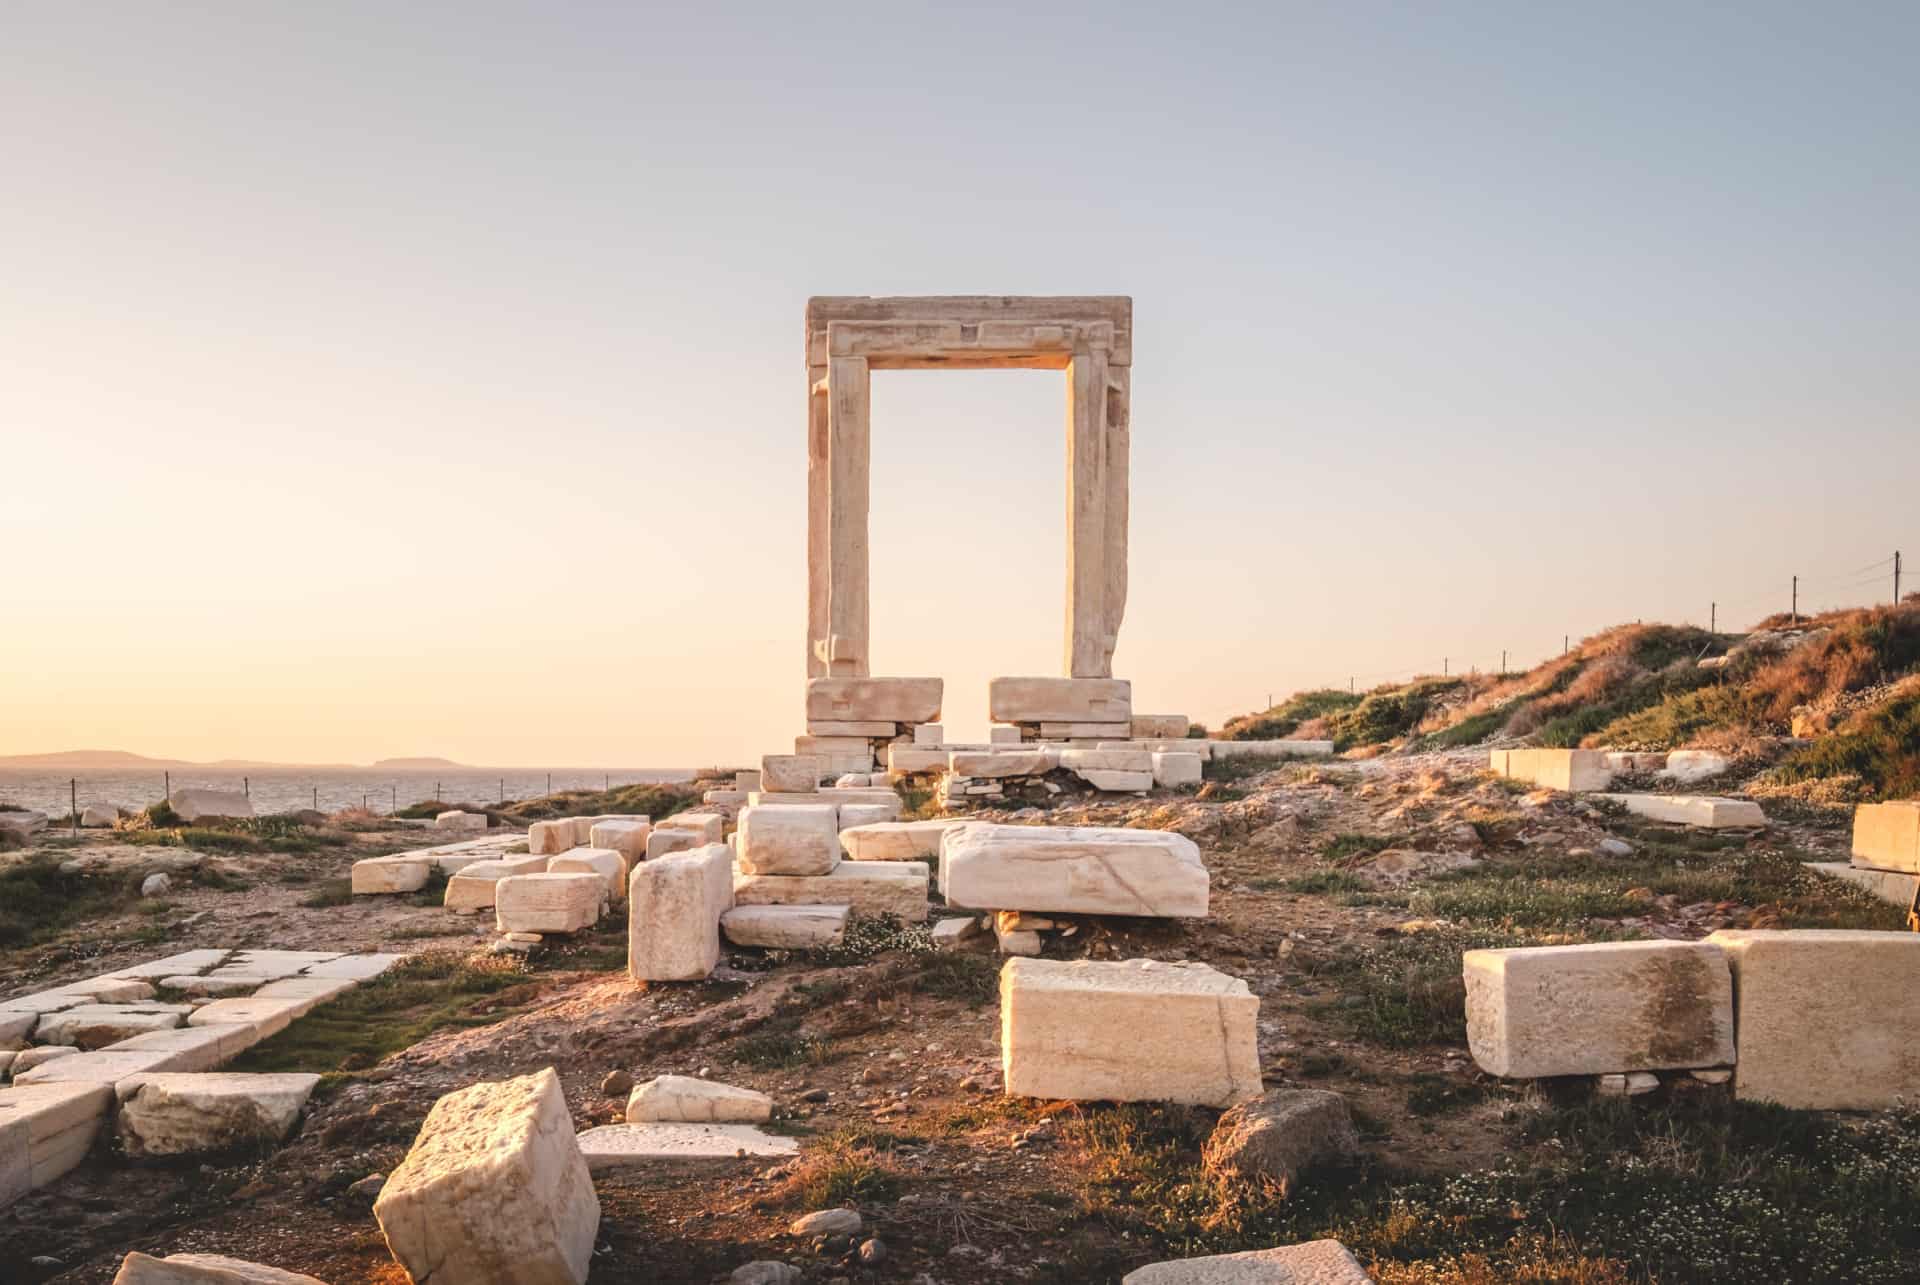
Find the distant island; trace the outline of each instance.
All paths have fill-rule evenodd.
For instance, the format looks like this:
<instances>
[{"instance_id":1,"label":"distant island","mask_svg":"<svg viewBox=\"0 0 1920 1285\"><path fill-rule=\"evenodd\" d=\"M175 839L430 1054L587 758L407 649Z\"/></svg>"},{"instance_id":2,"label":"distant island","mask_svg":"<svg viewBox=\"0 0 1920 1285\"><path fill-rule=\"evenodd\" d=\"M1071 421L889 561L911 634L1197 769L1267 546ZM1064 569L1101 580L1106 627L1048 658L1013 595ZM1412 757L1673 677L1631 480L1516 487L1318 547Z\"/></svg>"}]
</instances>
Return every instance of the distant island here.
<instances>
[{"instance_id":1,"label":"distant island","mask_svg":"<svg viewBox=\"0 0 1920 1285\"><path fill-rule=\"evenodd\" d=\"M126 771L196 769L225 771L297 769L304 770L360 770L363 765L290 763L244 759L226 759L208 762L158 758L117 750L74 750L39 754L0 756L0 770ZM367 766L374 769L399 770L477 770L444 757L420 756L383 759Z\"/></svg>"}]
</instances>

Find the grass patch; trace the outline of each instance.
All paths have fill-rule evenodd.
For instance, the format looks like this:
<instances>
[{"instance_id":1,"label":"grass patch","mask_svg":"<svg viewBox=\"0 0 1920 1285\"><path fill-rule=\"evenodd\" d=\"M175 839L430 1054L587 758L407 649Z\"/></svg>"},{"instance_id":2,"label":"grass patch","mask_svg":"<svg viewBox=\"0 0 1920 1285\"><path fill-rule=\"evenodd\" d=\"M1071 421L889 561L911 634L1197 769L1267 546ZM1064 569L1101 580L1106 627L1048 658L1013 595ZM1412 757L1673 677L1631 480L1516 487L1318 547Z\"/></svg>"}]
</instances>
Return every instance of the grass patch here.
<instances>
[{"instance_id":1,"label":"grass patch","mask_svg":"<svg viewBox=\"0 0 1920 1285\"><path fill-rule=\"evenodd\" d=\"M246 1051L225 1069L235 1071L302 1071L335 1074L362 1070L442 1029L485 1026L504 1019L530 1003L538 989L520 957L504 955L464 955L440 951L410 958L316 1009L284 1031Z\"/></svg>"},{"instance_id":2,"label":"grass patch","mask_svg":"<svg viewBox=\"0 0 1920 1285\"><path fill-rule=\"evenodd\" d=\"M303 897L300 904L307 907L332 907L350 904L353 900L352 881L348 876L326 881Z\"/></svg>"},{"instance_id":3,"label":"grass patch","mask_svg":"<svg viewBox=\"0 0 1920 1285\"><path fill-rule=\"evenodd\" d=\"M1322 845L1320 854L1323 860L1332 863L1341 863L1371 856L1394 846L1397 841L1395 837L1352 833L1341 833L1333 836Z\"/></svg>"},{"instance_id":4,"label":"grass patch","mask_svg":"<svg viewBox=\"0 0 1920 1285\"><path fill-rule=\"evenodd\" d=\"M829 1060L829 1043L818 1036L805 1035L794 1029L763 1030L739 1038L734 1046L732 1055L737 1060L757 1069L782 1069L811 1064L820 1066Z\"/></svg>"},{"instance_id":5,"label":"grass patch","mask_svg":"<svg viewBox=\"0 0 1920 1285\"><path fill-rule=\"evenodd\" d=\"M915 991L933 996L964 1001L974 1008L994 999L998 992L998 970L995 960L979 954L967 952L935 952L918 958L908 980Z\"/></svg>"},{"instance_id":6,"label":"grass patch","mask_svg":"<svg viewBox=\"0 0 1920 1285\"><path fill-rule=\"evenodd\" d=\"M436 863L429 868L426 884L408 896L411 904L422 907L434 907L444 905L447 886L451 877L447 871Z\"/></svg>"},{"instance_id":7,"label":"grass patch","mask_svg":"<svg viewBox=\"0 0 1920 1285\"><path fill-rule=\"evenodd\" d=\"M1299 693L1259 714L1244 715L1229 721L1222 729L1220 740L1261 740L1285 738L1306 721L1341 712L1359 704L1363 697L1336 689L1318 689Z\"/></svg>"},{"instance_id":8,"label":"grass patch","mask_svg":"<svg viewBox=\"0 0 1920 1285\"><path fill-rule=\"evenodd\" d=\"M57 862L47 857L37 856L0 867L0 948L34 945L54 939L69 928L93 920L111 917L143 904L138 890L147 870L129 870L114 874L81 872L62 873ZM246 887L245 883L210 867L169 872L174 883L223 890ZM150 932L159 925L146 925L142 930ZM143 911L152 916L160 911Z\"/></svg>"},{"instance_id":9,"label":"grass patch","mask_svg":"<svg viewBox=\"0 0 1920 1285\"><path fill-rule=\"evenodd\" d=\"M1465 990L1459 958L1463 950L1536 944L1529 939L1509 932L1446 930L1353 945L1311 962L1311 973L1334 984L1339 994L1316 1005L1316 1010L1356 1038L1391 1048L1465 1043Z\"/></svg>"},{"instance_id":10,"label":"grass patch","mask_svg":"<svg viewBox=\"0 0 1920 1285\"><path fill-rule=\"evenodd\" d=\"M1920 691L1882 703L1849 720L1839 731L1793 753L1765 775L1769 783L1792 784L1851 775L1859 777L1875 799L1894 799L1920 796Z\"/></svg>"},{"instance_id":11,"label":"grass patch","mask_svg":"<svg viewBox=\"0 0 1920 1285\"><path fill-rule=\"evenodd\" d=\"M806 957L817 963L834 966L846 966L868 963L888 953L902 951L912 954L928 954L934 951L930 926L924 923L908 924L891 915L856 917L849 920L841 942L806 952Z\"/></svg>"},{"instance_id":12,"label":"grass patch","mask_svg":"<svg viewBox=\"0 0 1920 1285\"><path fill-rule=\"evenodd\" d=\"M1385 687L1369 692L1350 708L1328 715L1326 721L1337 751L1390 741L1411 733L1443 697L1459 689L1465 680L1447 678L1418 680L1405 686Z\"/></svg>"},{"instance_id":13,"label":"grass patch","mask_svg":"<svg viewBox=\"0 0 1920 1285\"><path fill-rule=\"evenodd\" d=\"M894 1200L902 1188L901 1174L892 1164L886 1139L868 1131L842 1130L812 1139L804 1156L773 1195L775 1202L808 1210L870 1205Z\"/></svg>"},{"instance_id":14,"label":"grass patch","mask_svg":"<svg viewBox=\"0 0 1920 1285\"><path fill-rule=\"evenodd\" d=\"M1361 893L1368 891L1368 885L1358 877L1344 870L1319 870L1282 879L1265 878L1253 880L1253 887L1270 888L1277 886L1280 890L1299 894L1318 895Z\"/></svg>"},{"instance_id":15,"label":"grass patch","mask_svg":"<svg viewBox=\"0 0 1920 1285\"><path fill-rule=\"evenodd\" d=\"M696 781L625 785L604 791L579 790L567 791L495 807L489 813L511 824L523 826L533 821L563 817L608 814L632 814L649 816L656 821L700 804L707 783Z\"/></svg>"}]
</instances>

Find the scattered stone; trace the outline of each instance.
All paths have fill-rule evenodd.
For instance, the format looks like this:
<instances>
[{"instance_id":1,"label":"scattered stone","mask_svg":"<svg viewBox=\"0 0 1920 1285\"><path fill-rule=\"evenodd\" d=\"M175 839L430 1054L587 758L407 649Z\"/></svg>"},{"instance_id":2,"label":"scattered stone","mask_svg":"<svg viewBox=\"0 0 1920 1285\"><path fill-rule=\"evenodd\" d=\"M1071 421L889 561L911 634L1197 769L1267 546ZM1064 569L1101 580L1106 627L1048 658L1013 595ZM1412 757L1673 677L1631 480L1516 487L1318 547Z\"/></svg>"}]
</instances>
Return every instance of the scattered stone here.
<instances>
[{"instance_id":1,"label":"scattered stone","mask_svg":"<svg viewBox=\"0 0 1920 1285\"><path fill-rule=\"evenodd\" d=\"M1035 911L1168 917L1206 917L1210 879L1195 844L1184 836L1165 831L1083 827L1045 827L975 824L952 831L943 843L939 884L950 905L986 909L1016 906Z\"/></svg>"},{"instance_id":2,"label":"scattered stone","mask_svg":"<svg viewBox=\"0 0 1920 1285\"><path fill-rule=\"evenodd\" d=\"M430 859L392 856L362 859L353 863L351 874L353 895L378 895L414 892L424 887L431 876L433 863Z\"/></svg>"},{"instance_id":3,"label":"scattered stone","mask_svg":"<svg viewBox=\"0 0 1920 1285\"><path fill-rule=\"evenodd\" d=\"M178 1026L194 1011L189 1005L149 1004L85 1004L43 1015L35 1028L35 1039L41 1043L75 1045L83 1049L98 1049L135 1035Z\"/></svg>"},{"instance_id":4,"label":"scattered stone","mask_svg":"<svg viewBox=\"0 0 1920 1285\"><path fill-rule=\"evenodd\" d=\"M763 804L744 808L739 819L739 870L748 874L805 876L830 874L841 858L835 809L821 806Z\"/></svg>"},{"instance_id":5,"label":"scattered stone","mask_svg":"<svg viewBox=\"0 0 1920 1285\"><path fill-rule=\"evenodd\" d=\"M46 828L49 820L45 813L33 810L0 811L0 833L6 833L21 838L29 838L35 833Z\"/></svg>"},{"instance_id":6,"label":"scattered stone","mask_svg":"<svg viewBox=\"0 0 1920 1285\"><path fill-rule=\"evenodd\" d=\"M1370 1285L1372 1279L1339 1241L1327 1239L1267 1249L1150 1264L1125 1275L1121 1285Z\"/></svg>"},{"instance_id":7,"label":"scattered stone","mask_svg":"<svg viewBox=\"0 0 1920 1285\"><path fill-rule=\"evenodd\" d=\"M500 879L495 887L496 930L511 934L566 934L588 928L598 921L607 894L605 874L592 870L581 873L555 873L523 875ZM618 854L608 854L617 862Z\"/></svg>"},{"instance_id":8,"label":"scattered stone","mask_svg":"<svg viewBox=\"0 0 1920 1285\"><path fill-rule=\"evenodd\" d=\"M0 1207L7 1206L30 1191L45 1186L73 1169L85 1156L109 1110L113 1094L108 1086L92 1084L16 1084L0 1089Z\"/></svg>"},{"instance_id":9,"label":"scattered stone","mask_svg":"<svg viewBox=\"0 0 1920 1285\"><path fill-rule=\"evenodd\" d=\"M1614 772L1603 751L1571 749L1515 749L1491 751L1491 768L1497 775L1564 792L1604 791L1612 782Z\"/></svg>"},{"instance_id":10,"label":"scattered stone","mask_svg":"<svg viewBox=\"0 0 1920 1285\"><path fill-rule=\"evenodd\" d=\"M1601 854L1612 857L1621 858L1633 855L1634 849L1630 843L1616 838L1609 837L1600 841L1597 845L1597 849Z\"/></svg>"},{"instance_id":11,"label":"scattered stone","mask_svg":"<svg viewBox=\"0 0 1920 1285\"><path fill-rule=\"evenodd\" d=\"M595 873L603 879L607 900L614 902L624 901L629 863L623 854L616 849L587 847L573 849L548 859L547 874Z\"/></svg>"},{"instance_id":12,"label":"scattered stone","mask_svg":"<svg viewBox=\"0 0 1920 1285\"><path fill-rule=\"evenodd\" d=\"M1467 951L1462 958L1469 1046L1475 1063L1490 1074L1510 1079L1723 1065L1734 1060L1732 979L1725 952L1710 941L1639 941Z\"/></svg>"},{"instance_id":13,"label":"scattered stone","mask_svg":"<svg viewBox=\"0 0 1920 1285\"><path fill-rule=\"evenodd\" d=\"M1001 968L1002 1068L1006 1095L1071 1100L1158 1101L1225 1107L1257 1097L1261 1090L1256 1028L1259 1001L1244 982L1199 963L1053 961L1012 958Z\"/></svg>"},{"instance_id":14,"label":"scattered stone","mask_svg":"<svg viewBox=\"0 0 1920 1285\"><path fill-rule=\"evenodd\" d=\"M877 1238L870 1238L860 1244L857 1255L861 1264L870 1266L877 1265L886 1259L886 1247L882 1241Z\"/></svg>"},{"instance_id":15,"label":"scattered stone","mask_svg":"<svg viewBox=\"0 0 1920 1285\"><path fill-rule=\"evenodd\" d=\"M169 1255L163 1259L133 1251L127 1255L113 1280L113 1285L327 1285L314 1277L220 1255L189 1253Z\"/></svg>"},{"instance_id":16,"label":"scattered stone","mask_svg":"<svg viewBox=\"0 0 1920 1285\"><path fill-rule=\"evenodd\" d=\"M928 865L920 862L873 862L851 861L839 863L830 874L817 876L772 876L741 874L734 878L734 899L739 905L847 905L858 916L873 917L891 914L906 922L924 922L928 913Z\"/></svg>"},{"instance_id":17,"label":"scattered stone","mask_svg":"<svg viewBox=\"0 0 1920 1285\"><path fill-rule=\"evenodd\" d=\"M832 1236L850 1237L858 1234L864 1226L861 1215L855 1210L847 1208L838 1208L813 1212L794 1220L788 1227L789 1234L801 1237Z\"/></svg>"},{"instance_id":18,"label":"scattered stone","mask_svg":"<svg viewBox=\"0 0 1920 1285\"><path fill-rule=\"evenodd\" d=\"M729 1276L729 1285L798 1285L801 1279L800 1270L787 1264L771 1260L757 1260L735 1269Z\"/></svg>"},{"instance_id":19,"label":"scattered stone","mask_svg":"<svg viewBox=\"0 0 1920 1285\"><path fill-rule=\"evenodd\" d=\"M1853 865L1897 872L1920 872L1920 801L1897 801L1888 803L1862 804L1855 808L1851 841L1851 857Z\"/></svg>"},{"instance_id":20,"label":"scattered stone","mask_svg":"<svg viewBox=\"0 0 1920 1285\"><path fill-rule=\"evenodd\" d=\"M116 1083L118 1135L127 1154L136 1157L220 1152L280 1143L291 1131L320 1077L312 1074L164 1073L129 1077Z\"/></svg>"},{"instance_id":21,"label":"scattered stone","mask_svg":"<svg viewBox=\"0 0 1920 1285\"><path fill-rule=\"evenodd\" d=\"M370 1202L376 1198L384 1187L386 1182L386 1175L376 1172L357 1180L346 1188L346 1194Z\"/></svg>"},{"instance_id":22,"label":"scattered stone","mask_svg":"<svg viewBox=\"0 0 1920 1285\"><path fill-rule=\"evenodd\" d=\"M559 1282L581 1285L586 1281L601 1211L554 1069L502 1082L476 1084L438 1099L405 1158L392 1174L374 1204L374 1214L395 1257L414 1280Z\"/></svg>"},{"instance_id":23,"label":"scattered stone","mask_svg":"<svg viewBox=\"0 0 1920 1285\"><path fill-rule=\"evenodd\" d=\"M495 907L498 894L498 883L504 879L544 873L551 859L545 856L527 855L489 859L467 865L452 875L447 884L442 903L449 909L457 911L476 911Z\"/></svg>"},{"instance_id":24,"label":"scattered stone","mask_svg":"<svg viewBox=\"0 0 1920 1285\"><path fill-rule=\"evenodd\" d=\"M17 1076L34 1068L61 1057L76 1054L81 1051L77 1046L69 1044L40 1045L15 1053L11 1066L11 1073Z\"/></svg>"},{"instance_id":25,"label":"scattered stone","mask_svg":"<svg viewBox=\"0 0 1920 1285\"><path fill-rule=\"evenodd\" d=\"M143 898L164 896L172 889L172 881L168 874L160 872L149 875L141 882L140 894Z\"/></svg>"},{"instance_id":26,"label":"scattered stone","mask_svg":"<svg viewBox=\"0 0 1920 1285\"><path fill-rule=\"evenodd\" d=\"M769 1134L749 1124L706 1124L675 1122L609 1125L583 1131L577 1140L589 1169L594 1173L660 1161L748 1156L781 1157L799 1154L797 1139Z\"/></svg>"},{"instance_id":27,"label":"scattered stone","mask_svg":"<svg viewBox=\"0 0 1920 1285\"><path fill-rule=\"evenodd\" d=\"M1665 765L1657 774L1661 779L1684 785L1689 785L1726 773L1732 764L1725 754L1706 750L1674 750L1667 755Z\"/></svg>"},{"instance_id":28,"label":"scattered stone","mask_svg":"<svg viewBox=\"0 0 1920 1285\"><path fill-rule=\"evenodd\" d=\"M843 939L852 908L845 905L754 905L734 907L720 917L721 930L735 945L773 949L808 949L839 944Z\"/></svg>"},{"instance_id":29,"label":"scattered stone","mask_svg":"<svg viewBox=\"0 0 1920 1285\"><path fill-rule=\"evenodd\" d=\"M82 811L80 825L87 828L111 828L117 824L120 818L120 809L114 804L90 804Z\"/></svg>"},{"instance_id":30,"label":"scattered stone","mask_svg":"<svg viewBox=\"0 0 1920 1285\"><path fill-rule=\"evenodd\" d=\"M629 1123L668 1122L701 1123L759 1123L771 1119L773 1103L771 1097L758 1091L686 1076L662 1075L639 1085L633 1089L627 1105L626 1118Z\"/></svg>"},{"instance_id":31,"label":"scattered stone","mask_svg":"<svg viewBox=\"0 0 1920 1285\"><path fill-rule=\"evenodd\" d=\"M935 923L931 931L931 938L936 949L947 950L958 949L978 936L981 931L978 919L970 915L963 918L944 918Z\"/></svg>"},{"instance_id":32,"label":"scattered stone","mask_svg":"<svg viewBox=\"0 0 1920 1285\"><path fill-rule=\"evenodd\" d=\"M470 813L463 810L451 810L437 815L434 824L436 829L459 831L485 831L488 827L490 819L483 813Z\"/></svg>"},{"instance_id":33,"label":"scattered stone","mask_svg":"<svg viewBox=\"0 0 1920 1285\"><path fill-rule=\"evenodd\" d=\"M1633 814L1658 822L1710 829L1764 827L1768 822L1759 804L1749 800L1717 797L1651 794L1603 794L1598 797L1620 804Z\"/></svg>"},{"instance_id":34,"label":"scattered stone","mask_svg":"<svg viewBox=\"0 0 1920 1285\"><path fill-rule=\"evenodd\" d=\"M1697 1081L1709 1085L1720 1085L1728 1083L1732 1080L1734 1073L1733 1068L1711 1068L1709 1069L1697 1069L1689 1072L1690 1076Z\"/></svg>"},{"instance_id":35,"label":"scattered stone","mask_svg":"<svg viewBox=\"0 0 1920 1285\"><path fill-rule=\"evenodd\" d=\"M201 788L186 788L173 791L169 802L175 814L189 824L211 818L249 818L256 815L249 799L242 793Z\"/></svg>"},{"instance_id":36,"label":"scattered stone","mask_svg":"<svg viewBox=\"0 0 1920 1285\"><path fill-rule=\"evenodd\" d=\"M706 977L718 963L720 955L720 917L734 906L731 850L722 843L643 862L634 868L629 882L629 973L637 980L692 980Z\"/></svg>"},{"instance_id":37,"label":"scattered stone","mask_svg":"<svg viewBox=\"0 0 1920 1285\"><path fill-rule=\"evenodd\" d=\"M1359 1152L1359 1143L1346 1102L1340 1094L1321 1090L1280 1089L1235 1107L1222 1116L1204 1147L1204 1164L1208 1173L1217 1177L1270 1184L1283 1200L1295 1192L1300 1178L1318 1165L1346 1160Z\"/></svg>"}]
</instances>

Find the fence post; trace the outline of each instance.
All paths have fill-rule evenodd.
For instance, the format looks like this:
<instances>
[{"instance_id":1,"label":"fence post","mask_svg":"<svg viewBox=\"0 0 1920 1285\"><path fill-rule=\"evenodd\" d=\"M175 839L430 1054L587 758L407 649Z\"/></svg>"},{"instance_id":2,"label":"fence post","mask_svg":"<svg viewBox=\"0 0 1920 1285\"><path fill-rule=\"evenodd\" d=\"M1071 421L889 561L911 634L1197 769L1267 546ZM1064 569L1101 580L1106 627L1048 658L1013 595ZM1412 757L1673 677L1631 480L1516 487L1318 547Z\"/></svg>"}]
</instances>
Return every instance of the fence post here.
<instances>
[{"instance_id":1,"label":"fence post","mask_svg":"<svg viewBox=\"0 0 1920 1285\"><path fill-rule=\"evenodd\" d=\"M70 778L70 808L73 832L77 835L80 828L80 818L77 806L77 778Z\"/></svg>"}]
</instances>

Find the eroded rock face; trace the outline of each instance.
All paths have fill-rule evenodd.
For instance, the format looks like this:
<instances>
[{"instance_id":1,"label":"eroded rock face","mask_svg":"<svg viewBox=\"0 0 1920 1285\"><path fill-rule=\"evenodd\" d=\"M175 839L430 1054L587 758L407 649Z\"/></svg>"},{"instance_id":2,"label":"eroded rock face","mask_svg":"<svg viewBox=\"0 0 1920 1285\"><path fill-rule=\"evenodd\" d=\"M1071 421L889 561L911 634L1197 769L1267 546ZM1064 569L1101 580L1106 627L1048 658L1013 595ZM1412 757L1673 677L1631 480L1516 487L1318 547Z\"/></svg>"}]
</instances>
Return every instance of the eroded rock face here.
<instances>
[{"instance_id":1,"label":"eroded rock face","mask_svg":"<svg viewBox=\"0 0 1920 1285\"><path fill-rule=\"evenodd\" d=\"M289 1135L320 1077L310 1074L167 1073L132 1076L115 1085L120 1102L116 1126L123 1146L130 1157L211 1153L279 1143Z\"/></svg>"},{"instance_id":2,"label":"eroded rock face","mask_svg":"<svg viewBox=\"0 0 1920 1285\"><path fill-rule=\"evenodd\" d=\"M1301 1176L1317 1166L1346 1159L1358 1153L1359 1143L1345 1100L1340 1094L1321 1090L1280 1089L1229 1110L1221 1118L1204 1148L1204 1164L1209 1175L1272 1185L1283 1199L1293 1193Z\"/></svg>"},{"instance_id":3,"label":"eroded rock face","mask_svg":"<svg viewBox=\"0 0 1920 1285\"><path fill-rule=\"evenodd\" d=\"M396 1259L415 1280L536 1285L584 1285L601 1211L554 1069L502 1082L478 1084L442 1097L431 1110L406 1158L390 1175L374 1205L374 1213Z\"/></svg>"}]
</instances>

